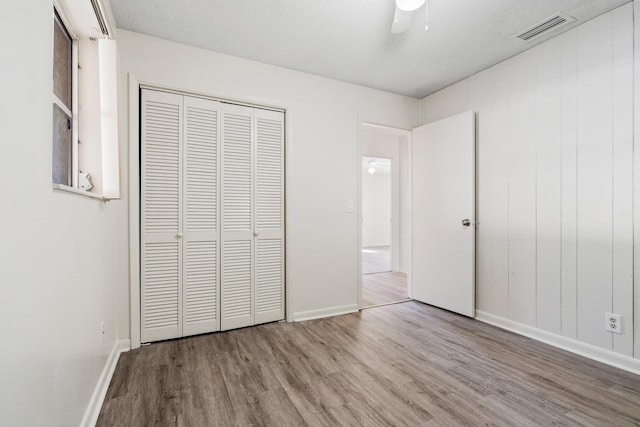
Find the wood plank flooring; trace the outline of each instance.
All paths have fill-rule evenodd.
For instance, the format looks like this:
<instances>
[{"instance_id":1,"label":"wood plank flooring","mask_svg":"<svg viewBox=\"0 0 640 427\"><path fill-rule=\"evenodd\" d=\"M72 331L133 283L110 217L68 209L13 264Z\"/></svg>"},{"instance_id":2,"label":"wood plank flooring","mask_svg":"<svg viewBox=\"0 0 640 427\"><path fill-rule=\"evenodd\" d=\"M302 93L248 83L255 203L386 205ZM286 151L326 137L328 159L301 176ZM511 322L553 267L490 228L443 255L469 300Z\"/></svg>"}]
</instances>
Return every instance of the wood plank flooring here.
<instances>
[{"instance_id":1,"label":"wood plank flooring","mask_svg":"<svg viewBox=\"0 0 640 427\"><path fill-rule=\"evenodd\" d=\"M387 273L367 274L362 276L362 307L367 307L394 302L396 302L408 299L407 282L406 274L397 272L389 272Z\"/></svg>"},{"instance_id":2,"label":"wood plank flooring","mask_svg":"<svg viewBox=\"0 0 640 427\"><path fill-rule=\"evenodd\" d=\"M111 383L97 425L102 426L242 426L257 425L280 426L389 426L414 425L434 426L483 425L540 426L561 425L584 426L640 426L640 377L467 318L412 301L368 309L359 313L298 323L279 323L158 343L122 354Z\"/></svg>"}]
</instances>

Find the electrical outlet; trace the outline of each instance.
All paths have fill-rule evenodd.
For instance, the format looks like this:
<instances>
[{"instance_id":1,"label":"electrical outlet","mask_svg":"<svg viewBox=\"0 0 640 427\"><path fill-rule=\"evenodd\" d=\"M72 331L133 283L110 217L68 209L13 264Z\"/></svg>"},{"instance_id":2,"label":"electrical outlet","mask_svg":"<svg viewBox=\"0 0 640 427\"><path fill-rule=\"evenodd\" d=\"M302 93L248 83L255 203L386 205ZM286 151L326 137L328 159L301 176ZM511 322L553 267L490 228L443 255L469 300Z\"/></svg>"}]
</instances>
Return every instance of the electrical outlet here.
<instances>
[{"instance_id":1,"label":"electrical outlet","mask_svg":"<svg viewBox=\"0 0 640 427\"><path fill-rule=\"evenodd\" d=\"M605 330L609 332L620 334L622 333L622 316L617 314L605 313Z\"/></svg>"}]
</instances>

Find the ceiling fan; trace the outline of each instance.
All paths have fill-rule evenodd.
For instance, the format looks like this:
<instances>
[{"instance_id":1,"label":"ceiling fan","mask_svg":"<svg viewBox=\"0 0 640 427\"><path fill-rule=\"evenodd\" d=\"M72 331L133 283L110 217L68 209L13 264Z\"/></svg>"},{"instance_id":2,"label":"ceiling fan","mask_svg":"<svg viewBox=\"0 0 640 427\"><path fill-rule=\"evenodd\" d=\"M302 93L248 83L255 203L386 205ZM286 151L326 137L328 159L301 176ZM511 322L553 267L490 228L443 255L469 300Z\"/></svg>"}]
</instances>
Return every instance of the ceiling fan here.
<instances>
[{"instance_id":1,"label":"ceiling fan","mask_svg":"<svg viewBox=\"0 0 640 427\"><path fill-rule=\"evenodd\" d=\"M426 18L425 31L428 31L428 7L427 0L395 0L396 7L391 29L391 33L398 34L407 30L411 25L414 12L416 11L424 5Z\"/></svg>"}]
</instances>

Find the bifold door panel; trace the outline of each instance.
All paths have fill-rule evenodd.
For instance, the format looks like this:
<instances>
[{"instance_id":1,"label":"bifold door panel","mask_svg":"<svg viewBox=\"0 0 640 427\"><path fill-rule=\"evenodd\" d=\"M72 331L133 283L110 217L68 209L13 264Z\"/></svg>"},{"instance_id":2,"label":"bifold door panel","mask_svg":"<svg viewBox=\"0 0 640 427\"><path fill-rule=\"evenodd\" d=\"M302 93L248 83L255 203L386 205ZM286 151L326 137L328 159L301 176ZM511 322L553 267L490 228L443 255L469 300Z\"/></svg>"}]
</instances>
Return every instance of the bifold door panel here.
<instances>
[{"instance_id":1,"label":"bifold door panel","mask_svg":"<svg viewBox=\"0 0 640 427\"><path fill-rule=\"evenodd\" d=\"M218 258L219 236L217 223L218 211L218 171L219 143L218 138L220 103L200 98L184 97L184 195L182 204L184 213L183 230L183 315L183 335L191 335L219 330Z\"/></svg>"},{"instance_id":2,"label":"bifold door panel","mask_svg":"<svg viewBox=\"0 0 640 427\"><path fill-rule=\"evenodd\" d=\"M182 245L178 237L182 227L181 190L183 182L182 157L183 97L167 93L143 91L141 106L141 141L141 292L141 316L142 332L141 337L143 342L172 338L182 336Z\"/></svg>"},{"instance_id":3,"label":"bifold door panel","mask_svg":"<svg viewBox=\"0 0 640 427\"><path fill-rule=\"evenodd\" d=\"M284 319L284 113L228 104L212 100L145 89L141 96L141 341L146 342L229 329Z\"/></svg>"}]
</instances>

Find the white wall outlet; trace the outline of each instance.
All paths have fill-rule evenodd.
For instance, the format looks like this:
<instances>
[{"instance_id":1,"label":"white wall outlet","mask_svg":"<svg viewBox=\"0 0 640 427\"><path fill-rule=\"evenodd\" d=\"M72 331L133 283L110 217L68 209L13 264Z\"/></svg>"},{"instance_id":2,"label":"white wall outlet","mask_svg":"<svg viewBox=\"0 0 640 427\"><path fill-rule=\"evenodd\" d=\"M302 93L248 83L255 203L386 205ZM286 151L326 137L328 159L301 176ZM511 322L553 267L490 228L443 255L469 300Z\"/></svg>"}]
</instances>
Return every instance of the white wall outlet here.
<instances>
[{"instance_id":1,"label":"white wall outlet","mask_svg":"<svg viewBox=\"0 0 640 427\"><path fill-rule=\"evenodd\" d=\"M609 332L620 334L622 333L622 316L617 314L605 313L605 330Z\"/></svg>"}]
</instances>

